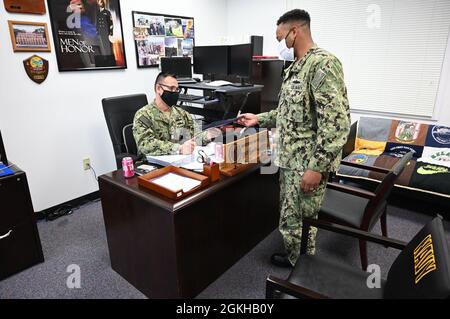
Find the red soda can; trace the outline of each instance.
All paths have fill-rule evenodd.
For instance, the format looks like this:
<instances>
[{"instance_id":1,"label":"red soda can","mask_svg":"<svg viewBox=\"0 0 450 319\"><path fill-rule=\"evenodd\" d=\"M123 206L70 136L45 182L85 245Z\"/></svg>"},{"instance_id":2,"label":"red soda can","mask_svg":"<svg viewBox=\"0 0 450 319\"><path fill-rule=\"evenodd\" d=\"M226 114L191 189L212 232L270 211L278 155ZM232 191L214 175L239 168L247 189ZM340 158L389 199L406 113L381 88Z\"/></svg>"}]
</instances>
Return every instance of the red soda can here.
<instances>
[{"instance_id":1,"label":"red soda can","mask_svg":"<svg viewBox=\"0 0 450 319\"><path fill-rule=\"evenodd\" d=\"M134 177L135 173L134 165L133 161L131 157L124 157L122 160L122 165L123 173L125 178L129 178Z\"/></svg>"}]
</instances>

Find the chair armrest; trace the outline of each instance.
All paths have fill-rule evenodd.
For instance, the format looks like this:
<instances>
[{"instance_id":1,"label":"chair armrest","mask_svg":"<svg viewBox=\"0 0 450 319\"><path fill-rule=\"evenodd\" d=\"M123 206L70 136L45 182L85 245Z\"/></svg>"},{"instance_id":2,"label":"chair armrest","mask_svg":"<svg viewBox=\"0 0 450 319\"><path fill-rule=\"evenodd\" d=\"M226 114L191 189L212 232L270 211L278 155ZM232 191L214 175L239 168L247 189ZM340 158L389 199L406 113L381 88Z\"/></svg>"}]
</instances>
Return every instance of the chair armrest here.
<instances>
[{"instance_id":1,"label":"chair armrest","mask_svg":"<svg viewBox=\"0 0 450 319\"><path fill-rule=\"evenodd\" d=\"M327 183L327 188L328 188L352 195L365 198L370 200L376 196L376 194L372 192L365 190L337 183L331 182L333 183Z\"/></svg>"},{"instance_id":2,"label":"chair armrest","mask_svg":"<svg viewBox=\"0 0 450 319\"><path fill-rule=\"evenodd\" d=\"M323 295L303 287L296 285L285 280L280 279L276 277L269 275L266 280L266 299L275 299L275 291L279 291L290 295L300 299L329 299L329 297Z\"/></svg>"},{"instance_id":3,"label":"chair armrest","mask_svg":"<svg viewBox=\"0 0 450 319\"><path fill-rule=\"evenodd\" d=\"M390 169L382 168L384 167L372 166L364 165L362 164L349 162L345 161L341 161L340 164L343 165L353 167L376 172L386 174L390 172Z\"/></svg>"},{"instance_id":4,"label":"chair armrest","mask_svg":"<svg viewBox=\"0 0 450 319\"><path fill-rule=\"evenodd\" d=\"M356 138L358 126L358 121L356 121L351 125L349 133L347 140L344 146L343 147L342 158L346 157L354 151Z\"/></svg>"},{"instance_id":5,"label":"chair armrest","mask_svg":"<svg viewBox=\"0 0 450 319\"><path fill-rule=\"evenodd\" d=\"M303 222L303 232L309 233L309 229L311 226L353 237L367 241L376 243L387 247L391 247L397 249L402 250L406 247L406 243L402 241L386 237L381 236L367 232L354 228L349 227L333 223L326 221L313 219L304 217ZM306 244L304 250L300 253L306 253Z\"/></svg>"}]
</instances>

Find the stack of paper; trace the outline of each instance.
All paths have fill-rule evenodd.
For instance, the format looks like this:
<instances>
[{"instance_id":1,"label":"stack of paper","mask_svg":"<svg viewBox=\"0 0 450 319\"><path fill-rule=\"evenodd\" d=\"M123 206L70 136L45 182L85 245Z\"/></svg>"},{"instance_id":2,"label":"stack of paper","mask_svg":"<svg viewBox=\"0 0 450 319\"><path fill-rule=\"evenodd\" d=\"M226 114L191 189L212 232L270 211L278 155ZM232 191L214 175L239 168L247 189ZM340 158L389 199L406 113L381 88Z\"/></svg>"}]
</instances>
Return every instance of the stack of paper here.
<instances>
[{"instance_id":1,"label":"stack of paper","mask_svg":"<svg viewBox=\"0 0 450 319\"><path fill-rule=\"evenodd\" d=\"M206 146L196 146L192 154L190 155L174 155L152 156L147 156L147 162L155 164L160 165L165 167L170 165L180 167L191 170L198 171L203 171L203 164L197 160L200 158L199 151L201 150L205 152L207 156L210 156L212 160L215 160L214 154L215 152L215 147L214 143L210 143Z\"/></svg>"},{"instance_id":2,"label":"stack of paper","mask_svg":"<svg viewBox=\"0 0 450 319\"><path fill-rule=\"evenodd\" d=\"M177 166L177 163L186 161L187 160L192 156L190 155L165 155L161 156L147 156L147 162L163 166L168 166L170 165Z\"/></svg>"},{"instance_id":3,"label":"stack of paper","mask_svg":"<svg viewBox=\"0 0 450 319\"><path fill-rule=\"evenodd\" d=\"M179 175L174 173L169 173L152 181L152 182L160 186L170 190L174 192L181 190L185 193L193 189L202 183L198 180L197 180Z\"/></svg>"}]
</instances>

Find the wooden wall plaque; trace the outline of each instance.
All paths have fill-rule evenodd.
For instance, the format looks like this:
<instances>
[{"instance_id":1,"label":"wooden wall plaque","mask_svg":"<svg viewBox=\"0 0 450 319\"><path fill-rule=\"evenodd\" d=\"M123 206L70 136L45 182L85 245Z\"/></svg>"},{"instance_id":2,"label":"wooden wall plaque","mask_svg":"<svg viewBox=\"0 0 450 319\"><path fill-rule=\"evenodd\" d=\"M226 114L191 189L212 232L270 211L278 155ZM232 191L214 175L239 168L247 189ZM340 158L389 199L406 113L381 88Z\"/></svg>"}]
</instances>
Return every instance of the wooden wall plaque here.
<instances>
[{"instance_id":1,"label":"wooden wall plaque","mask_svg":"<svg viewBox=\"0 0 450 319\"><path fill-rule=\"evenodd\" d=\"M38 84L40 84L45 81L48 75L49 67L49 65L48 61L39 56L35 55L34 55L29 58L23 61L24 66L27 74L31 80Z\"/></svg>"},{"instance_id":2,"label":"wooden wall plaque","mask_svg":"<svg viewBox=\"0 0 450 319\"><path fill-rule=\"evenodd\" d=\"M46 12L45 0L3 0L6 11L13 13L22 13L41 14L45 14Z\"/></svg>"}]
</instances>

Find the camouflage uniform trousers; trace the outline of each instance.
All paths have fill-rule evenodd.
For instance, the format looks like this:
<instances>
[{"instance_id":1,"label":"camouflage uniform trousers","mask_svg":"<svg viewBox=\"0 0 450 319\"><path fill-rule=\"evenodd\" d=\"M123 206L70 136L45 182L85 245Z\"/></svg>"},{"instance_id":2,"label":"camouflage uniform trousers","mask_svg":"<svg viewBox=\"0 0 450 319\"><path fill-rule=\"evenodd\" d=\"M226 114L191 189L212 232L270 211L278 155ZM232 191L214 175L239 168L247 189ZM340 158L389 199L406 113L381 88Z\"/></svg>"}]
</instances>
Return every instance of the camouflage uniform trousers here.
<instances>
[{"instance_id":1,"label":"camouflage uniform trousers","mask_svg":"<svg viewBox=\"0 0 450 319\"><path fill-rule=\"evenodd\" d=\"M299 257L302 233L302 221L303 217L307 217L317 219L318 214L324 197L328 175L323 176L320 184L315 190L310 193L304 193L300 187L302 179L302 174L298 171L280 168L280 213L279 230L283 237L285 247L289 260L293 266ZM315 254L315 244L317 228L311 227L308 240L307 253L311 255Z\"/></svg>"}]
</instances>

